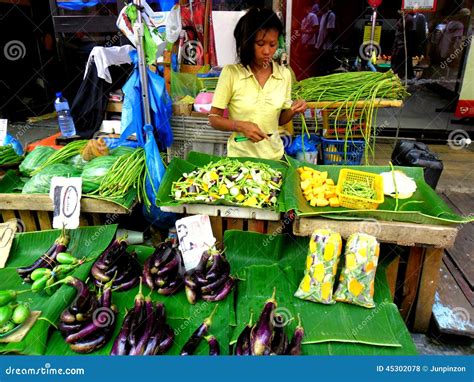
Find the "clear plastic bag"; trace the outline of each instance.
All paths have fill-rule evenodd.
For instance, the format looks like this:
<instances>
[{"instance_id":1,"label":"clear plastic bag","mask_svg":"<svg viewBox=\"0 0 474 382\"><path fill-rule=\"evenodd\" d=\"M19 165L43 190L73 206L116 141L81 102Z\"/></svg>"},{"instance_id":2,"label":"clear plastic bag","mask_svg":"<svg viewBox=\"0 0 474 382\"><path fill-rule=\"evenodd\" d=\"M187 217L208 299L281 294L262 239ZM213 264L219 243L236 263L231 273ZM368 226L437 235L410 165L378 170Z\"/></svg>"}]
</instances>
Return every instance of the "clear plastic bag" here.
<instances>
[{"instance_id":1,"label":"clear plastic bag","mask_svg":"<svg viewBox=\"0 0 474 382\"><path fill-rule=\"evenodd\" d=\"M26 182L23 188L22 193L49 193L52 178L56 176L69 177L79 177L81 171L70 165L62 164L53 164L48 166L41 171Z\"/></svg>"},{"instance_id":2,"label":"clear plastic bag","mask_svg":"<svg viewBox=\"0 0 474 382\"><path fill-rule=\"evenodd\" d=\"M28 154L19 167L20 172L25 175L30 176L32 172L42 165L56 150L50 147L46 146L38 146L29 154Z\"/></svg>"},{"instance_id":3,"label":"clear plastic bag","mask_svg":"<svg viewBox=\"0 0 474 382\"><path fill-rule=\"evenodd\" d=\"M89 193L94 191L99 188L101 182L103 178L108 172L115 162L120 156L102 156L93 159L85 165L81 175L82 179L82 189L83 193Z\"/></svg>"}]
</instances>

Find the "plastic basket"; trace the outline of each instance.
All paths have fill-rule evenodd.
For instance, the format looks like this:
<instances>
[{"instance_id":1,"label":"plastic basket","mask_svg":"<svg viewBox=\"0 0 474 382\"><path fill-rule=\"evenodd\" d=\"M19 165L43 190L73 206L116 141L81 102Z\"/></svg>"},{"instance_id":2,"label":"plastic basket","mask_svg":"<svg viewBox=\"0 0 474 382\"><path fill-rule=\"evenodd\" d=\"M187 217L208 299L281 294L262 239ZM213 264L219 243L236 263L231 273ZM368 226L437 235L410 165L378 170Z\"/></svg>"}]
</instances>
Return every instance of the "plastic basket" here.
<instances>
[{"instance_id":1,"label":"plastic basket","mask_svg":"<svg viewBox=\"0 0 474 382\"><path fill-rule=\"evenodd\" d=\"M383 179L381 175L348 169L341 169L338 180L336 190L341 206L350 209L377 209L379 205L384 202L384 196ZM375 199L370 199L346 195L342 193L344 182L348 181L357 181L368 182L373 190L377 193Z\"/></svg>"},{"instance_id":2,"label":"plastic basket","mask_svg":"<svg viewBox=\"0 0 474 382\"><path fill-rule=\"evenodd\" d=\"M365 148L365 141L353 140L347 142L346 153L345 148L346 141L340 140L321 138L321 143L323 158L323 163L326 165L360 165L362 160Z\"/></svg>"},{"instance_id":3,"label":"plastic basket","mask_svg":"<svg viewBox=\"0 0 474 382\"><path fill-rule=\"evenodd\" d=\"M205 89L204 88L208 91L214 91L216 88L219 77L211 77L207 78L203 77L198 77L199 81L201 85L201 89Z\"/></svg>"}]
</instances>

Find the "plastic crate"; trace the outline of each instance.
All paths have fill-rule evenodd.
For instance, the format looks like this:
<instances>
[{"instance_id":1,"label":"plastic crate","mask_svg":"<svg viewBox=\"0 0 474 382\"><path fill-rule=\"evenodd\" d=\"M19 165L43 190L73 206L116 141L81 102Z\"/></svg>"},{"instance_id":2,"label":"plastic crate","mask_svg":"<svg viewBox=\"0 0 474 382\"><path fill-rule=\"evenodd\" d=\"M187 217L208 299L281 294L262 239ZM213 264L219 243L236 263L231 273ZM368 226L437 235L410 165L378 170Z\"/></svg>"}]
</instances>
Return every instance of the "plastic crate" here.
<instances>
[{"instance_id":1,"label":"plastic crate","mask_svg":"<svg viewBox=\"0 0 474 382\"><path fill-rule=\"evenodd\" d=\"M201 89L205 89L204 88L208 91L214 91L216 88L219 77L210 77L208 78L198 77L201 85Z\"/></svg>"},{"instance_id":2,"label":"plastic crate","mask_svg":"<svg viewBox=\"0 0 474 382\"><path fill-rule=\"evenodd\" d=\"M365 148L365 141L353 140L347 142L346 153L345 150L346 141L340 140L321 138L321 145L323 157L323 163L326 165L360 165L362 160Z\"/></svg>"},{"instance_id":3,"label":"plastic crate","mask_svg":"<svg viewBox=\"0 0 474 382\"><path fill-rule=\"evenodd\" d=\"M341 206L350 209L366 209L370 210L377 209L379 205L384 202L384 194L383 179L381 175L348 169L341 169L338 180L336 190ZM375 199L370 199L346 195L343 192L343 186L346 181L354 181L367 182L376 194Z\"/></svg>"}]
</instances>

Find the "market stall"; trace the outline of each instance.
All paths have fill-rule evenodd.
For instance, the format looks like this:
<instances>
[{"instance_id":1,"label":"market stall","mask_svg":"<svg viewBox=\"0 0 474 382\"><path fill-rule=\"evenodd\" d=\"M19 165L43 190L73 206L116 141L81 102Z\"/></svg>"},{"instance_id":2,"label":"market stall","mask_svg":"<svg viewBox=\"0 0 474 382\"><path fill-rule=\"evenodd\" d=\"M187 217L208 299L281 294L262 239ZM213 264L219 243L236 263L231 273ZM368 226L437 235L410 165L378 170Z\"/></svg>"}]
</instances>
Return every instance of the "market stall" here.
<instances>
[{"instance_id":1,"label":"market stall","mask_svg":"<svg viewBox=\"0 0 474 382\"><path fill-rule=\"evenodd\" d=\"M26 155L2 147L0 190L0 258L5 265L0 270L0 352L30 355L411 355L418 354L406 323L411 313L414 317L413 331L427 332L444 249L454 245L459 226L474 221L453 211L425 181L422 167L371 166L379 127L376 122L378 107L402 107L408 90L394 73L357 72L312 78L294 84L292 98L308 100L308 108L315 109L316 130L310 132L301 114L302 132L295 140L304 159L310 139L322 154L315 164L299 160L288 152L279 160L226 156L225 143L230 134L211 129L206 119L210 102L200 104L198 97L207 98L218 77L210 1L192 3L173 8L174 24L166 25L168 35L152 36L155 13L138 1L124 8L120 26L138 49L130 55L135 68L124 89L121 137L74 140L59 149L40 145ZM60 203L50 186L59 178L80 180L81 193L80 214L79 224L55 223ZM158 240L134 244L132 238L118 233L117 216L125 217L133 211L140 221L129 219L128 226L159 226ZM383 244L409 247L406 260ZM170 61L154 61L166 44ZM162 76L148 69L150 65L163 71ZM184 44L193 43L192 56ZM243 136L235 136L235 142L249 140Z\"/></svg>"}]
</instances>

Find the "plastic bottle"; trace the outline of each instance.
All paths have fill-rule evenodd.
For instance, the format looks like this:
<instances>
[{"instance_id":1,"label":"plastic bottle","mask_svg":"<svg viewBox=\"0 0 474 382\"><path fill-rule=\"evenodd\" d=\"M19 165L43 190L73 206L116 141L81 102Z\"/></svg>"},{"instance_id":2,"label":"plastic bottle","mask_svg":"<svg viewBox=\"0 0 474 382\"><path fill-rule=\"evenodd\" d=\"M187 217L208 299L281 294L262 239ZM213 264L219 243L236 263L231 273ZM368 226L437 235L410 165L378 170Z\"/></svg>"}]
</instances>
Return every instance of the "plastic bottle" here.
<instances>
[{"instance_id":1,"label":"plastic bottle","mask_svg":"<svg viewBox=\"0 0 474 382\"><path fill-rule=\"evenodd\" d=\"M58 123L63 137L70 137L76 135L76 131L73 119L70 110L69 105L67 100L63 97L61 91L56 94L56 99L54 103L55 109L58 115Z\"/></svg>"}]
</instances>

